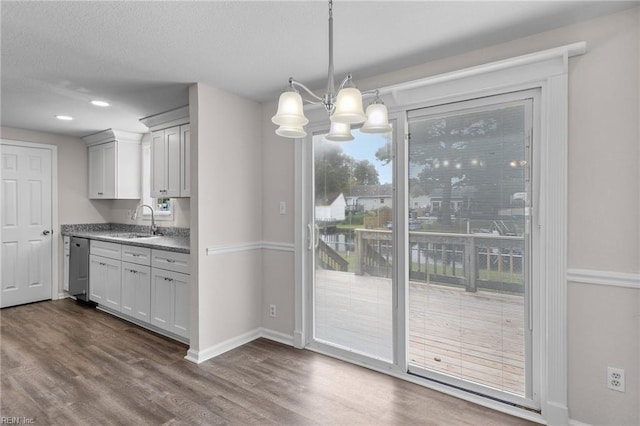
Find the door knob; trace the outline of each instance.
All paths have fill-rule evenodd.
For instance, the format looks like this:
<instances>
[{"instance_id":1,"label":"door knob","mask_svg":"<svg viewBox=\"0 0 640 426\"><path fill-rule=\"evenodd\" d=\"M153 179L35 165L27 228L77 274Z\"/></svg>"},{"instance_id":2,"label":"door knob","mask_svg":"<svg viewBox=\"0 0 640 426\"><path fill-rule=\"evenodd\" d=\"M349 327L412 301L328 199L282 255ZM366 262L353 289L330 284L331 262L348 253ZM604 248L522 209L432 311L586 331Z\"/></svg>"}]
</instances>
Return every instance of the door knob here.
<instances>
[{"instance_id":1,"label":"door knob","mask_svg":"<svg viewBox=\"0 0 640 426\"><path fill-rule=\"evenodd\" d=\"M45 236L50 234L50 231L49 230L45 230L41 233L44 235L45 235Z\"/></svg>"}]
</instances>

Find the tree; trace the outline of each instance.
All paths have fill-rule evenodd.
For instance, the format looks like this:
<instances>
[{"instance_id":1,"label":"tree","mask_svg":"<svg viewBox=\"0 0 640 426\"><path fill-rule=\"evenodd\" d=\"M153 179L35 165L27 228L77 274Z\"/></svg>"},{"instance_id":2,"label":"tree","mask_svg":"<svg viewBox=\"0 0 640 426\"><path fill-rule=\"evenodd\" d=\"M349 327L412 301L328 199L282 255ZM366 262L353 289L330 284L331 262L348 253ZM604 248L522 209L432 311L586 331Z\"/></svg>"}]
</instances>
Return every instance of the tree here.
<instances>
[{"instance_id":1,"label":"tree","mask_svg":"<svg viewBox=\"0 0 640 426\"><path fill-rule=\"evenodd\" d=\"M353 172L353 184L358 185L380 185L379 176L374 164L371 163L367 160L361 160L355 164Z\"/></svg>"},{"instance_id":2,"label":"tree","mask_svg":"<svg viewBox=\"0 0 640 426\"><path fill-rule=\"evenodd\" d=\"M410 168L413 172L410 177L410 194L415 195L428 195L440 187L442 200L439 216L439 222L445 225L451 224L451 209L450 203L454 189L472 185L481 195L476 207L483 211L496 210L518 187L522 187L522 169L520 165L524 157L522 141L524 136L523 117L525 107L518 105L510 107L476 111L454 115L420 118L413 119L409 125L410 132L409 149ZM387 163L391 160L388 147L383 147L376 152L377 160ZM516 167L512 166L516 160Z\"/></svg>"},{"instance_id":3,"label":"tree","mask_svg":"<svg viewBox=\"0 0 640 426\"><path fill-rule=\"evenodd\" d=\"M335 194L343 193L347 193L351 181L354 162L353 158L345 154L341 147L322 143L314 144L315 154L315 190L316 198L325 198L329 202L328 197Z\"/></svg>"}]
</instances>

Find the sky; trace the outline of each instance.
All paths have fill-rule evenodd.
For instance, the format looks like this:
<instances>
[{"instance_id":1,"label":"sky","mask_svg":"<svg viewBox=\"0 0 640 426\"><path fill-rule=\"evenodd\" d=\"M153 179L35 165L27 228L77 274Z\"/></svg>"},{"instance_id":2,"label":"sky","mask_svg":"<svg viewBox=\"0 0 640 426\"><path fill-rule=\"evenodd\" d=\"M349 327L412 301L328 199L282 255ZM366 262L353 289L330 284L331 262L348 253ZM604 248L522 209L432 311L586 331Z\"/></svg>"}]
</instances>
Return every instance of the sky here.
<instances>
[{"instance_id":1,"label":"sky","mask_svg":"<svg viewBox=\"0 0 640 426\"><path fill-rule=\"evenodd\" d=\"M353 130L352 133L355 138L353 141L345 142L337 142L343 149L346 154L359 161L365 159L375 166L378 172L380 184L392 183L392 162L384 165L376 158L375 154L378 149L386 144L388 135L380 134L370 134L362 133L358 130Z\"/></svg>"}]
</instances>

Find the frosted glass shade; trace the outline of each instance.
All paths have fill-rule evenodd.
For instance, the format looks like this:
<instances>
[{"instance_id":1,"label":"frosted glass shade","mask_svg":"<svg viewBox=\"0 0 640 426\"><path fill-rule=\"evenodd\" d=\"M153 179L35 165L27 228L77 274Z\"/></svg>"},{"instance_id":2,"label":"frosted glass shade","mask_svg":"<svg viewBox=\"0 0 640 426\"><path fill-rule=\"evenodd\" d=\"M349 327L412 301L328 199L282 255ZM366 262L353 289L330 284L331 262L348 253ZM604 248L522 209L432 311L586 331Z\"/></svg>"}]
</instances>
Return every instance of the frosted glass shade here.
<instances>
[{"instance_id":1,"label":"frosted glass shade","mask_svg":"<svg viewBox=\"0 0 640 426\"><path fill-rule=\"evenodd\" d=\"M275 132L277 135L288 138L302 138L307 134L302 126L291 126L281 125Z\"/></svg>"},{"instance_id":2,"label":"frosted glass shade","mask_svg":"<svg viewBox=\"0 0 640 426\"><path fill-rule=\"evenodd\" d=\"M308 124L308 120L304 115L302 98L299 93L292 91L286 91L281 94L279 99L278 108L276 115L272 117L272 123L289 128L302 126Z\"/></svg>"},{"instance_id":3,"label":"frosted glass shade","mask_svg":"<svg viewBox=\"0 0 640 426\"><path fill-rule=\"evenodd\" d=\"M392 129L388 122L388 114L386 106L381 103L375 103L368 106L366 111L367 119L360 131L366 133L383 133L390 132Z\"/></svg>"},{"instance_id":4,"label":"frosted glass shade","mask_svg":"<svg viewBox=\"0 0 640 426\"><path fill-rule=\"evenodd\" d=\"M350 141L355 139L351 133L350 125L345 123L332 122L329 133L324 138L331 141Z\"/></svg>"},{"instance_id":5,"label":"frosted glass shade","mask_svg":"<svg viewBox=\"0 0 640 426\"><path fill-rule=\"evenodd\" d=\"M335 104L335 109L333 114L330 118L332 122L352 124L356 124L364 122L367 118L364 113L362 105L362 96L360 91L354 87L350 87L348 88L343 88L338 92Z\"/></svg>"}]
</instances>

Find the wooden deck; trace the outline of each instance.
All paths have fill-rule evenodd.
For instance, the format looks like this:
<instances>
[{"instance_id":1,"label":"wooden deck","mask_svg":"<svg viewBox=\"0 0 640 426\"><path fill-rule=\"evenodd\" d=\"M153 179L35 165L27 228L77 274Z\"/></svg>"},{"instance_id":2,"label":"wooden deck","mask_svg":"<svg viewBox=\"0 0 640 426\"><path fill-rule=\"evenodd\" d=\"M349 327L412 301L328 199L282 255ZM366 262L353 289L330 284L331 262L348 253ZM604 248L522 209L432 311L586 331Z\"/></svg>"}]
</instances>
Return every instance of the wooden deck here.
<instances>
[{"instance_id":1,"label":"wooden deck","mask_svg":"<svg viewBox=\"0 0 640 426\"><path fill-rule=\"evenodd\" d=\"M484 291L468 292L461 289L430 283L409 282L409 338L408 347L410 364L430 369L520 395L524 394L525 349L524 344L524 314L523 297ZM384 360L392 360L392 332L391 281L387 279L319 269L316 273L316 338Z\"/></svg>"}]
</instances>

